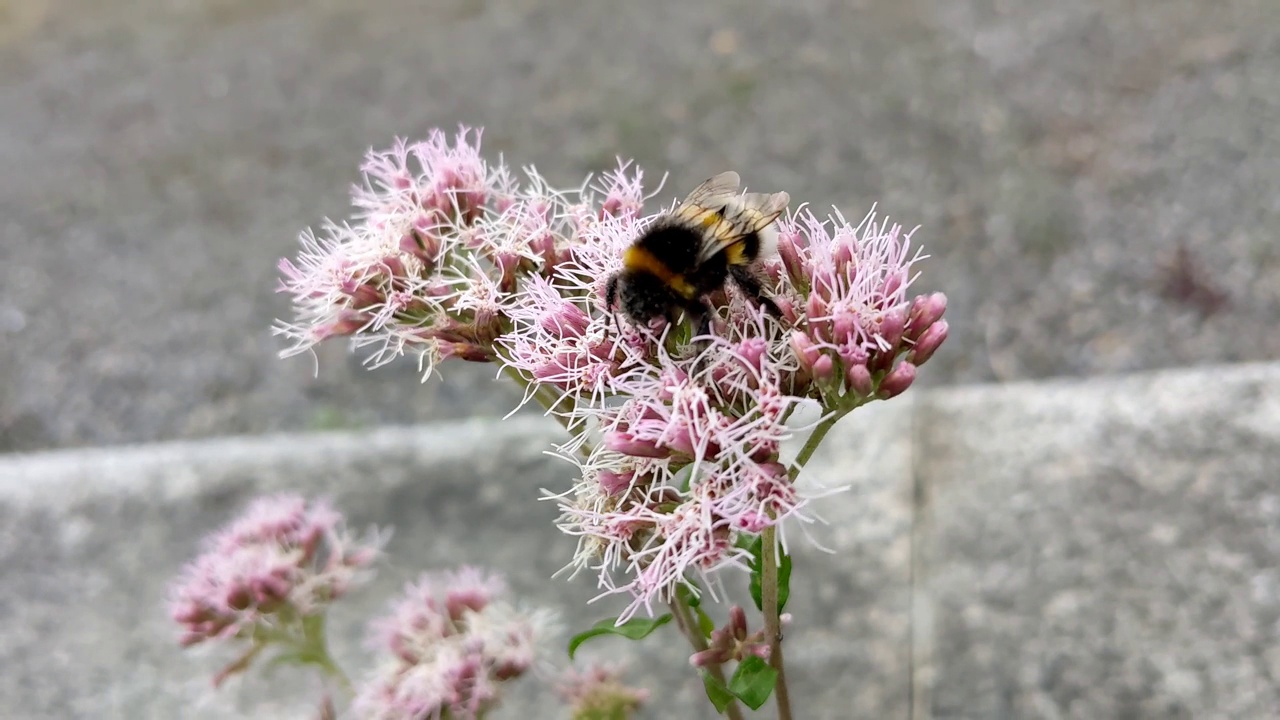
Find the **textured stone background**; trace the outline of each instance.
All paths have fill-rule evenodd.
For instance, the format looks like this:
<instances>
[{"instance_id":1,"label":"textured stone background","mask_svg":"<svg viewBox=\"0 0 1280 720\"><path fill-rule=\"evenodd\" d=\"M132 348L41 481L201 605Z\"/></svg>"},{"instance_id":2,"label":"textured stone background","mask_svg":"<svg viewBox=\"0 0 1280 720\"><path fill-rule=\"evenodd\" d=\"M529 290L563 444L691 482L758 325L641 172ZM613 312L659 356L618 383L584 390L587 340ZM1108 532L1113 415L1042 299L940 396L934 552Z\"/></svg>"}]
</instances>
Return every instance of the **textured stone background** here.
<instances>
[{"instance_id":1,"label":"textured stone background","mask_svg":"<svg viewBox=\"0 0 1280 720\"><path fill-rule=\"evenodd\" d=\"M285 306L273 293L276 257L291 254L300 228L346 212L346 191L364 148L462 123L485 125L487 149L517 163L537 163L555 182L574 185L621 153L671 177L671 194L724 167L738 168L751 186L786 188L797 199L859 215L873 204L920 231L932 254L922 285L950 294L953 337L922 382L997 381L1276 357L1280 346L1274 323L1280 304L1280 4L1270 0L1079 0L917 0L585 3L535 0L0 0L0 451L76 446L294 429L348 427L504 413L515 399L482 367L452 367L454 382L419 385L410 365L368 373L338 345L322 350L319 378L306 358L282 362L267 328Z\"/></svg>"},{"instance_id":2,"label":"textured stone background","mask_svg":"<svg viewBox=\"0 0 1280 720\"><path fill-rule=\"evenodd\" d=\"M1115 378L920 390L857 412L835 428L805 476L850 489L814 504L830 524L810 530L826 554L792 531L796 560L786 662L800 718L807 720L994 720L1004 718L1175 720L1272 720L1280 700L1280 363ZM204 535L259 493L284 490L331 495L357 529L375 523L395 529L379 579L335 608L331 635L336 653L353 673L369 666L360 644L365 624L419 570L472 561L502 571L523 600L560 609L567 629L580 629L618 608L618 603L583 604L595 593L591 576L547 580L572 553L573 541L553 528L554 506L531 501L540 488L566 488L566 463L541 452L560 432L551 420L530 418L496 424L486 422L69 451L0 457L0 610L0 718L307 718L315 690L307 676L282 670L268 683L256 675L212 695L207 680L231 652L180 652L164 612L165 587ZM631 680L656 692L645 718L713 718L686 663L688 652L672 627L641 643L602 638L583 647L587 656L629 660ZM500 718L562 718L537 682L527 681ZM565 656L553 645L544 657L562 668Z\"/></svg>"}]
</instances>

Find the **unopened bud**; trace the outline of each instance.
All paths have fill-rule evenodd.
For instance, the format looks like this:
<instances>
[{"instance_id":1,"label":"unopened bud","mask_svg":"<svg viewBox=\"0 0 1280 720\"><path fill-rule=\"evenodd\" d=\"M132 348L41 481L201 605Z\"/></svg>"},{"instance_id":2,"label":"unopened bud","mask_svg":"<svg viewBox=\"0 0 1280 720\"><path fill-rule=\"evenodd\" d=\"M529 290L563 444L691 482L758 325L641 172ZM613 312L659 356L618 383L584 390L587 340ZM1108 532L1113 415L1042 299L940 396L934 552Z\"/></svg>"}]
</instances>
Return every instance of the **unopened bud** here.
<instances>
[{"instance_id":1,"label":"unopened bud","mask_svg":"<svg viewBox=\"0 0 1280 720\"><path fill-rule=\"evenodd\" d=\"M795 325L798 320L794 303L787 297L778 296L774 298L775 305L778 307L787 325Z\"/></svg>"},{"instance_id":2,"label":"unopened bud","mask_svg":"<svg viewBox=\"0 0 1280 720\"><path fill-rule=\"evenodd\" d=\"M879 324L879 333L889 348L896 348L902 340L907 318L903 312L896 310L887 312L883 315Z\"/></svg>"},{"instance_id":3,"label":"unopened bud","mask_svg":"<svg viewBox=\"0 0 1280 720\"><path fill-rule=\"evenodd\" d=\"M925 331L942 317L946 310L947 300L945 294L939 292L928 295L917 296L913 301L909 313L907 338L916 341Z\"/></svg>"},{"instance_id":4,"label":"unopened bud","mask_svg":"<svg viewBox=\"0 0 1280 720\"><path fill-rule=\"evenodd\" d=\"M810 337L803 332L794 330L791 334L791 346L802 368L812 372L814 360L815 362L820 354L820 350L815 345Z\"/></svg>"},{"instance_id":5,"label":"unopened bud","mask_svg":"<svg viewBox=\"0 0 1280 720\"><path fill-rule=\"evenodd\" d=\"M349 311L344 311L337 320L325 325L317 327L314 332L318 340L322 340L336 336L347 336L352 335L361 330L370 319L366 314Z\"/></svg>"},{"instance_id":6,"label":"unopened bud","mask_svg":"<svg viewBox=\"0 0 1280 720\"><path fill-rule=\"evenodd\" d=\"M492 359L487 351L479 345L472 343L459 342L455 343L441 343L438 348L443 359L456 358L471 362L490 362Z\"/></svg>"},{"instance_id":7,"label":"unopened bud","mask_svg":"<svg viewBox=\"0 0 1280 720\"><path fill-rule=\"evenodd\" d=\"M904 392L914 381L916 377L916 365L904 361L891 371L881 380L878 391L879 397L886 399L891 398Z\"/></svg>"},{"instance_id":8,"label":"unopened bud","mask_svg":"<svg viewBox=\"0 0 1280 720\"><path fill-rule=\"evenodd\" d=\"M729 615L729 620L726 626L737 640L743 640L747 637L748 631L748 626L745 612L741 606L735 605L730 608Z\"/></svg>"},{"instance_id":9,"label":"unopened bud","mask_svg":"<svg viewBox=\"0 0 1280 720\"><path fill-rule=\"evenodd\" d=\"M779 233L778 253L783 262L783 266L794 284L800 286L807 281L803 263L800 257L797 243L800 233Z\"/></svg>"},{"instance_id":10,"label":"unopened bud","mask_svg":"<svg viewBox=\"0 0 1280 720\"><path fill-rule=\"evenodd\" d=\"M628 489L634 479L635 474L631 472L625 473L618 473L606 470L600 470L597 475L597 481L606 494L611 496L616 495Z\"/></svg>"},{"instance_id":11,"label":"unopened bud","mask_svg":"<svg viewBox=\"0 0 1280 720\"><path fill-rule=\"evenodd\" d=\"M861 396L869 396L873 391L873 381L871 373L865 364L858 363L849 365L846 371L846 379L850 388L856 393Z\"/></svg>"},{"instance_id":12,"label":"unopened bud","mask_svg":"<svg viewBox=\"0 0 1280 720\"><path fill-rule=\"evenodd\" d=\"M384 293L379 289L370 283L358 283L353 279L349 279L342 284L341 289L351 297L351 307L355 309L364 309L382 303L385 299Z\"/></svg>"},{"instance_id":13,"label":"unopened bud","mask_svg":"<svg viewBox=\"0 0 1280 720\"><path fill-rule=\"evenodd\" d=\"M645 457L662 458L670 456L672 452L668 449L660 447L651 441L637 439L630 433L622 431L607 432L603 439L604 445L611 450L636 457Z\"/></svg>"},{"instance_id":14,"label":"unopened bud","mask_svg":"<svg viewBox=\"0 0 1280 720\"><path fill-rule=\"evenodd\" d=\"M811 372L816 379L823 380L829 379L834 374L834 363L830 355L822 354L813 362Z\"/></svg>"},{"instance_id":15,"label":"unopened bud","mask_svg":"<svg viewBox=\"0 0 1280 720\"><path fill-rule=\"evenodd\" d=\"M948 334L949 327L945 319L934 323L920 336L913 349L908 355L908 359L916 365L921 365L929 359L945 340Z\"/></svg>"}]
</instances>

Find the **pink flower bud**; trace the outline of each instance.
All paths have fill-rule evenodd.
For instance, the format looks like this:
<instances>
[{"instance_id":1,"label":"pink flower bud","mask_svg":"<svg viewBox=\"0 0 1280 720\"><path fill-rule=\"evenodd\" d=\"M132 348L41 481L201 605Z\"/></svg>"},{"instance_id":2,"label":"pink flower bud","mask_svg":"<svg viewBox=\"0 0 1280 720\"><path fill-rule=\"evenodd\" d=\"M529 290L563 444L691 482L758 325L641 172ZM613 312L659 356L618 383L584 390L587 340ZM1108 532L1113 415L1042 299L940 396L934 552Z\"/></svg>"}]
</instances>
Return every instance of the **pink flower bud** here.
<instances>
[{"instance_id":1,"label":"pink flower bud","mask_svg":"<svg viewBox=\"0 0 1280 720\"><path fill-rule=\"evenodd\" d=\"M773 298L775 303L781 313L783 318L788 325L795 325L798 319L795 305L789 297L778 296Z\"/></svg>"},{"instance_id":2,"label":"pink flower bud","mask_svg":"<svg viewBox=\"0 0 1280 720\"><path fill-rule=\"evenodd\" d=\"M745 612L741 606L733 605L730 610L727 626L731 631L734 637L739 640L745 639L748 633L748 629L747 620Z\"/></svg>"},{"instance_id":3,"label":"pink flower bud","mask_svg":"<svg viewBox=\"0 0 1280 720\"><path fill-rule=\"evenodd\" d=\"M617 495L627 490L636 475L630 472L626 473L617 473L606 470L601 470L597 475L597 481L606 494L613 496Z\"/></svg>"},{"instance_id":4,"label":"pink flower bud","mask_svg":"<svg viewBox=\"0 0 1280 720\"><path fill-rule=\"evenodd\" d=\"M870 395L874 389L872 376L870 371L866 365L860 363L848 365L846 372L846 380L850 389L859 395L865 397Z\"/></svg>"},{"instance_id":5,"label":"pink flower bud","mask_svg":"<svg viewBox=\"0 0 1280 720\"><path fill-rule=\"evenodd\" d=\"M492 598L490 592L482 586L463 586L447 590L445 594L445 609L450 618L456 622L462 619L465 611L480 612L488 605Z\"/></svg>"},{"instance_id":6,"label":"pink flower bud","mask_svg":"<svg viewBox=\"0 0 1280 720\"><path fill-rule=\"evenodd\" d=\"M682 428L669 436L662 444L666 447L674 451L692 458L697 454L696 443L695 439L688 428Z\"/></svg>"},{"instance_id":7,"label":"pink flower bud","mask_svg":"<svg viewBox=\"0 0 1280 720\"><path fill-rule=\"evenodd\" d=\"M387 256L382 259L381 263L383 267L387 272L387 275L393 279L398 279L402 280L408 277L408 273L403 263L399 257L393 256Z\"/></svg>"},{"instance_id":8,"label":"pink flower bud","mask_svg":"<svg viewBox=\"0 0 1280 720\"><path fill-rule=\"evenodd\" d=\"M902 311L893 310L883 314L879 323L879 333L889 348L896 348L902 340L906 324L906 316Z\"/></svg>"},{"instance_id":9,"label":"pink flower bud","mask_svg":"<svg viewBox=\"0 0 1280 720\"><path fill-rule=\"evenodd\" d=\"M920 336L912 350L908 355L907 359L918 366L924 363L929 359L945 340L948 334L949 326L945 320L941 320L934 323Z\"/></svg>"},{"instance_id":10,"label":"pink flower bud","mask_svg":"<svg viewBox=\"0 0 1280 720\"><path fill-rule=\"evenodd\" d=\"M826 301L816 289L808 298L806 302L806 313L808 318L812 319L824 317L828 314L828 305Z\"/></svg>"},{"instance_id":11,"label":"pink flower bud","mask_svg":"<svg viewBox=\"0 0 1280 720\"><path fill-rule=\"evenodd\" d=\"M382 303L385 299L385 294L377 287L369 283L363 283L357 284L354 279L349 279L342 284L342 290L351 297L351 307L355 309L364 309Z\"/></svg>"},{"instance_id":12,"label":"pink flower bud","mask_svg":"<svg viewBox=\"0 0 1280 720\"><path fill-rule=\"evenodd\" d=\"M747 532L757 534L774 524L773 520L769 518L766 514L750 511L742 513L737 522L738 528Z\"/></svg>"},{"instance_id":13,"label":"pink flower bud","mask_svg":"<svg viewBox=\"0 0 1280 720\"><path fill-rule=\"evenodd\" d=\"M858 327L858 319L856 315L850 312L842 311L838 311L831 322L831 341L837 344L846 344L852 342Z\"/></svg>"},{"instance_id":14,"label":"pink flower bud","mask_svg":"<svg viewBox=\"0 0 1280 720\"><path fill-rule=\"evenodd\" d=\"M706 667L721 664L731 659L729 653L722 649L718 648L709 648L709 649L698 652L690 656L690 664L695 667Z\"/></svg>"},{"instance_id":15,"label":"pink flower bud","mask_svg":"<svg viewBox=\"0 0 1280 720\"><path fill-rule=\"evenodd\" d=\"M455 343L439 343L437 349L443 359L455 358L470 362L490 362L492 359L489 353L482 346L472 343L459 342Z\"/></svg>"},{"instance_id":16,"label":"pink flower bud","mask_svg":"<svg viewBox=\"0 0 1280 720\"><path fill-rule=\"evenodd\" d=\"M611 450L636 457L642 457L663 458L672 455L670 450L659 446L651 441L637 439L630 433L623 431L612 431L604 434L604 445Z\"/></svg>"},{"instance_id":17,"label":"pink flower bud","mask_svg":"<svg viewBox=\"0 0 1280 720\"><path fill-rule=\"evenodd\" d=\"M927 329L941 318L945 312L947 304L947 297L941 292L928 295L917 296L913 301L909 313L907 337L912 340L917 340Z\"/></svg>"},{"instance_id":18,"label":"pink flower bud","mask_svg":"<svg viewBox=\"0 0 1280 720\"><path fill-rule=\"evenodd\" d=\"M812 372L813 364L820 355L820 349L816 347L811 338L803 332L797 330L791 333L791 346L802 368Z\"/></svg>"},{"instance_id":19,"label":"pink flower bud","mask_svg":"<svg viewBox=\"0 0 1280 720\"><path fill-rule=\"evenodd\" d=\"M338 319L326 325L318 326L315 330L316 340L323 340L331 337L352 335L359 331L368 323L370 318L366 314L350 311L343 311Z\"/></svg>"},{"instance_id":20,"label":"pink flower bud","mask_svg":"<svg viewBox=\"0 0 1280 720\"><path fill-rule=\"evenodd\" d=\"M834 363L832 359L829 355L823 354L816 359L813 363L811 372L816 379L823 380L829 379L834 374Z\"/></svg>"},{"instance_id":21,"label":"pink flower bud","mask_svg":"<svg viewBox=\"0 0 1280 720\"><path fill-rule=\"evenodd\" d=\"M878 396L885 399L891 398L904 392L914 381L916 377L916 365L903 361L881 380L878 391Z\"/></svg>"},{"instance_id":22,"label":"pink flower bud","mask_svg":"<svg viewBox=\"0 0 1280 720\"><path fill-rule=\"evenodd\" d=\"M840 276L849 276L849 265L854 264L855 273L857 268L854 258L855 246L851 243L840 243L834 250L833 254L836 270L836 274Z\"/></svg>"},{"instance_id":23,"label":"pink flower bud","mask_svg":"<svg viewBox=\"0 0 1280 720\"><path fill-rule=\"evenodd\" d=\"M578 305L566 301L557 306L553 312L548 313L541 318L542 328L549 334L565 338L575 338L584 336L591 320Z\"/></svg>"},{"instance_id":24,"label":"pink flower bud","mask_svg":"<svg viewBox=\"0 0 1280 720\"><path fill-rule=\"evenodd\" d=\"M795 244L795 240L799 237L799 233L793 232L779 233L778 252L783 262L783 266L794 284L801 285L807 281L804 265L800 257L798 249Z\"/></svg>"},{"instance_id":25,"label":"pink flower bud","mask_svg":"<svg viewBox=\"0 0 1280 720\"><path fill-rule=\"evenodd\" d=\"M884 296L891 296L899 291L906 283L905 273L901 271L891 274L886 277L883 289Z\"/></svg>"},{"instance_id":26,"label":"pink flower bud","mask_svg":"<svg viewBox=\"0 0 1280 720\"><path fill-rule=\"evenodd\" d=\"M768 348L766 341L762 338L754 337L748 337L738 344L737 351L737 355L747 366L756 370L760 370L763 366L763 360Z\"/></svg>"}]
</instances>

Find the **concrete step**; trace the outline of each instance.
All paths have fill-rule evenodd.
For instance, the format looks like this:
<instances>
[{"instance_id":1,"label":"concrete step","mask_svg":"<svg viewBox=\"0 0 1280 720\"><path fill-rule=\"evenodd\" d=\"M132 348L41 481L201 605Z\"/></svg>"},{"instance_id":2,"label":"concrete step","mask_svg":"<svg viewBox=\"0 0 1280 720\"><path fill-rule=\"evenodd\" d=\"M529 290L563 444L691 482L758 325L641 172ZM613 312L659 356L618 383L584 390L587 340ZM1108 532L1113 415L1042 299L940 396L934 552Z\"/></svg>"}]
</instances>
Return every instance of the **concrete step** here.
<instances>
[{"instance_id":1,"label":"concrete step","mask_svg":"<svg viewBox=\"0 0 1280 720\"><path fill-rule=\"evenodd\" d=\"M917 391L856 413L836 428L811 466L814 477L853 488L818 505L829 524L812 532L833 554L814 550L795 532L794 622L788 633L788 671L801 718L1264 718L1280 703L1280 364L1202 368L1123 377ZM524 600L561 609L567 629L580 629L618 609L618 603L585 604L595 593L591 577L549 579L570 557L575 543L554 528L555 506L537 500L541 488L564 489L571 483L570 465L543 453L561 432L550 419L520 420L247 438L0 457L0 602L6 621L0 631L0 716L20 718L309 717L315 684L289 668L210 691L209 676L227 656L179 650L164 604L166 586L203 537L258 494L283 490L330 496L354 526L394 526L387 565L374 583L338 607L331 638L340 660L359 676L365 623L418 571L475 562L504 572ZM655 690L650 717L707 717L682 644L673 631L640 643L605 638L583 648L589 656L630 659L633 679ZM564 716L533 679L525 679L499 717L555 718ZM563 665L560 640L547 656Z\"/></svg>"}]
</instances>

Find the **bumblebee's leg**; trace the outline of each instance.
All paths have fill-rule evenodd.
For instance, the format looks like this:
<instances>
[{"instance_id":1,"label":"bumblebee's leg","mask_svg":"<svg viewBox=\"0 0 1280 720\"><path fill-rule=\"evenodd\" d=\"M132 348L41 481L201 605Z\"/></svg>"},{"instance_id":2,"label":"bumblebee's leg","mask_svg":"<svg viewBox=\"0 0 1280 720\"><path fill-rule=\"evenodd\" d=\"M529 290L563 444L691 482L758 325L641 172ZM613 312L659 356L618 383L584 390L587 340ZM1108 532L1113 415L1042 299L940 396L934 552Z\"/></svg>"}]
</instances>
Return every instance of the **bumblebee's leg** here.
<instances>
[{"instance_id":1,"label":"bumblebee's leg","mask_svg":"<svg viewBox=\"0 0 1280 720\"><path fill-rule=\"evenodd\" d=\"M614 304L617 298L619 282L619 274L614 274L607 279L605 300L606 302L606 310L612 313Z\"/></svg>"},{"instance_id":2,"label":"bumblebee's leg","mask_svg":"<svg viewBox=\"0 0 1280 720\"><path fill-rule=\"evenodd\" d=\"M711 319L713 311L709 304L701 298L695 298L681 303L688 318L695 324L696 330L695 335L711 335Z\"/></svg>"},{"instance_id":3,"label":"bumblebee's leg","mask_svg":"<svg viewBox=\"0 0 1280 720\"><path fill-rule=\"evenodd\" d=\"M614 305L618 295L619 279L619 274L616 273L608 279L606 286L605 307L605 311L613 316L613 321L615 328L619 335L622 333L617 314L614 310Z\"/></svg>"},{"instance_id":4,"label":"bumblebee's leg","mask_svg":"<svg viewBox=\"0 0 1280 720\"><path fill-rule=\"evenodd\" d=\"M782 317L781 311L773 301L765 294L760 280L754 275L749 267L744 265L730 265L729 271L734 280L747 296L757 305L763 305L768 313L777 319Z\"/></svg>"}]
</instances>

